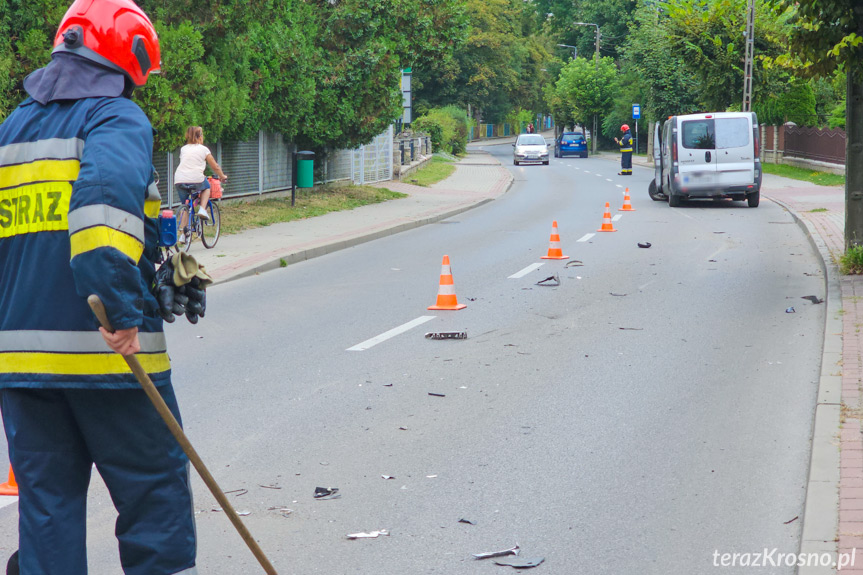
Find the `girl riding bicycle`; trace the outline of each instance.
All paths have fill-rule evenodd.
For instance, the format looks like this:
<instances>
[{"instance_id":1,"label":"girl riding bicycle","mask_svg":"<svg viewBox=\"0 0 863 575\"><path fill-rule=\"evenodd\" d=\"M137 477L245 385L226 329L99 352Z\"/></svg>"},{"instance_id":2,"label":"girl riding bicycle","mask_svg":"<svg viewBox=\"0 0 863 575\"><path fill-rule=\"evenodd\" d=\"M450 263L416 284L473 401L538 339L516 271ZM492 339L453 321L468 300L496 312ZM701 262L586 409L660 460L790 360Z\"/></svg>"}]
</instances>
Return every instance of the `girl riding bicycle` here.
<instances>
[{"instance_id":1,"label":"girl riding bicycle","mask_svg":"<svg viewBox=\"0 0 863 575\"><path fill-rule=\"evenodd\" d=\"M175 188L182 204L189 199L189 192L180 184L194 184L201 193L197 216L205 220L210 220L206 209L210 194L209 185L204 173L207 164L223 183L227 180L227 176L216 161L207 147L202 144L204 140L202 126L190 126L185 133L186 144L180 149L180 162L175 172L174 179ZM183 213L178 229L185 230L187 214ZM183 233L178 240L183 245L188 239Z\"/></svg>"}]
</instances>

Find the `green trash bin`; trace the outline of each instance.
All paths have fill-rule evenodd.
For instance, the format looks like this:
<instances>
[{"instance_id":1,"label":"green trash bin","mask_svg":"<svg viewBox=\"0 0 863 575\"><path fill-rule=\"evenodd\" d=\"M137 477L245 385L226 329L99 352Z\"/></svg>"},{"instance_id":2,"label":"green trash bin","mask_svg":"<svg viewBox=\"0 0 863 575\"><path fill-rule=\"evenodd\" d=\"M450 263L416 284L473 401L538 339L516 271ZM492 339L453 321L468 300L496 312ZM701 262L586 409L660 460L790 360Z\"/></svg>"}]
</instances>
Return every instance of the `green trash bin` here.
<instances>
[{"instance_id":1,"label":"green trash bin","mask_svg":"<svg viewBox=\"0 0 863 575\"><path fill-rule=\"evenodd\" d=\"M297 154L297 172L296 185L300 188L312 188L314 185L314 163L315 153L310 151L299 151Z\"/></svg>"}]
</instances>

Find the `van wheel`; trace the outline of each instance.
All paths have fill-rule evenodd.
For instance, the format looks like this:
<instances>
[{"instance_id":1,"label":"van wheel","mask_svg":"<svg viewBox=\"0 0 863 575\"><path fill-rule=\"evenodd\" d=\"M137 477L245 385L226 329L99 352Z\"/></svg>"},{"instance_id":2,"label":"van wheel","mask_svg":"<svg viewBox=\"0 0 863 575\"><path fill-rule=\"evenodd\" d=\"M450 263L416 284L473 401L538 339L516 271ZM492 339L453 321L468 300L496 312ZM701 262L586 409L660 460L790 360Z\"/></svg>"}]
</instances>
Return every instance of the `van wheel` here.
<instances>
[{"instance_id":1,"label":"van wheel","mask_svg":"<svg viewBox=\"0 0 863 575\"><path fill-rule=\"evenodd\" d=\"M668 203L670 207L680 207L681 203L681 196L672 194L668 194Z\"/></svg>"},{"instance_id":2,"label":"van wheel","mask_svg":"<svg viewBox=\"0 0 863 575\"><path fill-rule=\"evenodd\" d=\"M513 164L516 166L520 165L519 164L519 162L515 160L514 159Z\"/></svg>"},{"instance_id":3,"label":"van wheel","mask_svg":"<svg viewBox=\"0 0 863 575\"><path fill-rule=\"evenodd\" d=\"M752 208L758 207L760 202L760 191L751 194L747 196L748 206Z\"/></svg>"},{"instance_id":4,"label":"van wheel","mask_svg":"<svg viewBox=\"0 0 863 575\"><path fill-rule=\"evenodd\" d=\"M661 192L657 191L655 180L652 180L649 185L648 192L651 199L655 201L666 201L667 199L666 195Z\"/></svg>"}]
</instances>

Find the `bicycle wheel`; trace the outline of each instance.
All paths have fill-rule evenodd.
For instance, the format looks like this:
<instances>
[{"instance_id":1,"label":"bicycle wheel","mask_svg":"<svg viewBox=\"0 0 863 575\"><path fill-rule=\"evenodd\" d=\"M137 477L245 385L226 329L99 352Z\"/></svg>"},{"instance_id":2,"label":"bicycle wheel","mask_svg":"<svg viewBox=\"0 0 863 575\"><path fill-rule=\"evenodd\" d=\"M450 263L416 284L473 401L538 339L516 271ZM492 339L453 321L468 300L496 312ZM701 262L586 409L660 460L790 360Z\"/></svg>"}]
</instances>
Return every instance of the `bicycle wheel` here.
<instances>
[{"instance_id":1,"label":"bicycle wheel","mask_svg":"<svg viewBox=\"0 0 863 575\"><path fill-rule=\"evenodd\" d=\"M178 237L177 250L178 254L180 251L189 252L192 240L195 234L192 231L192 226L194 222L190 221L191 215L189 205L183 205L178 208L177 216L178 230ZM179 240L183 237L184 230L178 226L185 218L186 224L186 229L189 233L187 235L186 242L181 244Z\"/></svg>"},{"instance_id":2,"label":"bicycle wheel","mask_svg":"<svg viewBox=\"0 0 863 575\"><path fill-rule=\"evenodd\" d=\"M199 218L200 228L202 233L201 238L203 243L206 248L213 248L218 240L220 233L220 212L218 204L214 202L209 202L206 209L210 217L209 221L204 220Z\"/></svg>"}]
</instances>

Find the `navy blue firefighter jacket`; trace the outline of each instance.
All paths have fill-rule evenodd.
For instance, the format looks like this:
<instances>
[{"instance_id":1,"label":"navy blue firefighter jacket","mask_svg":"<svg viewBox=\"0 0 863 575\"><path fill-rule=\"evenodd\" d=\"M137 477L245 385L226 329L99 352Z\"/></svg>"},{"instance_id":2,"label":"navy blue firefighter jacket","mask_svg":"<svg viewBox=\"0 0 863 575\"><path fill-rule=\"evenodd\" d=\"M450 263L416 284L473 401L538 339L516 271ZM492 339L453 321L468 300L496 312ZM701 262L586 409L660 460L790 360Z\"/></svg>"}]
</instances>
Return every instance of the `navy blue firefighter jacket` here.
<instances>
[{"instance_id":1,"label":"navy blue firefighter jacket","mask_svg":"<svg viewBox=\"0 0 863 575\"><path fill-rule=\"evenodd\" d=\"M139 387L121 356L110 350L98 331L98 324L85 299L92 293L101 297L114 330L139 327L140 361L157 386L170 382L170 363L156 302L150 291L157 254L159 195L152 178L152 126L141 108L123 95L63 98L62 82L51 78L45 97L48 74L43 75L41 98L28 97L0 126L0 387L105 389ZM31 95L40 91L24 83ZM73 68L80 83L82 72Z\"/></svg>"}]
</instances>

